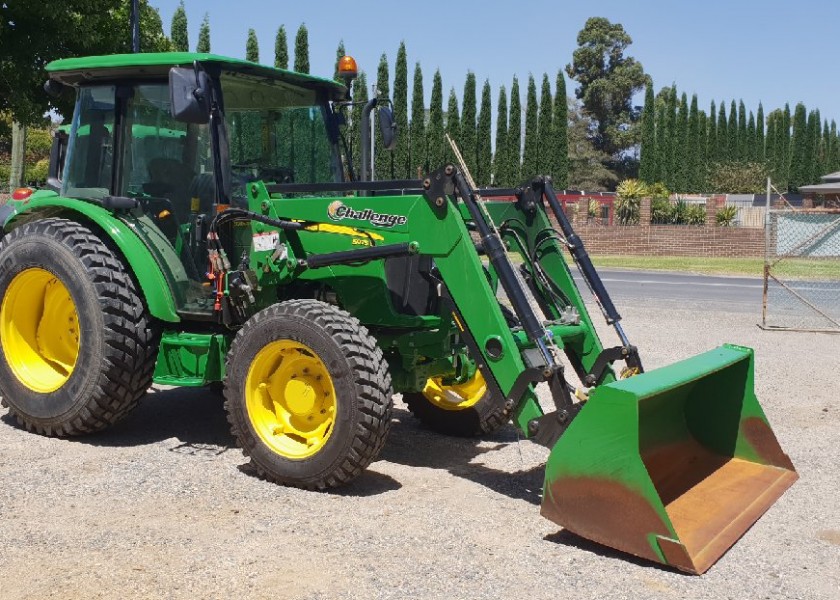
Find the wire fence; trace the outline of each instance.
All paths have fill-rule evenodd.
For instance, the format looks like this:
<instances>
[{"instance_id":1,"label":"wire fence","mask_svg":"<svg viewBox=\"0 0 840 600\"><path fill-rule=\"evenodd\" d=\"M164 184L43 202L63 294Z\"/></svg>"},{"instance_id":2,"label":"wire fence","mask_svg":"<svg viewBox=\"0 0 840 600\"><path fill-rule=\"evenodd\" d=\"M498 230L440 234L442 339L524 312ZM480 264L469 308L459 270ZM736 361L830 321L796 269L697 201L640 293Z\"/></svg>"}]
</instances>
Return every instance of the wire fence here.
<instances>
[{"instance_id":1,"label":"wire fence","mask_svg":"<svg viewBox=\"0 0 840 600\"><path fill-rule=\"evenodd\" d=\"M804 331L840 332L840 209L801 209L788 206L784 208L769 209L766 221L763 313L761 326L766 329L780 329Z\"/></svg>"}]
</instances>

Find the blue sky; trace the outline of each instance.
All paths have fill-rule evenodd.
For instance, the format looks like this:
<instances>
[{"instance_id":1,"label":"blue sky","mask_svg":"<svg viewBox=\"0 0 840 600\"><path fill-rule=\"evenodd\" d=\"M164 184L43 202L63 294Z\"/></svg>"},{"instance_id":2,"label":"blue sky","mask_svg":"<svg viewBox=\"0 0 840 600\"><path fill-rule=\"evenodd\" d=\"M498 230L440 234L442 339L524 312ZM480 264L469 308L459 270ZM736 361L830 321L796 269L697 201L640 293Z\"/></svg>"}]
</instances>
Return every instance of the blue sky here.
<instances>
[{"instance_id":1,"label":"blue sky","mask_svg":"<svg viewBox=\"0 0 840 600\"><path fill-rule=\"evenodd\" d=\"M760 100L766 111L803 101L809 110L819 107L823 118L840 120L840 77L837 73L840 20L840 3L835 0L711 0L692 2L641 0L572 2L527 0L506 3L427 0L423 3L377 2L372 0L271 2L267 0L185 0L192 49L205 11L210 15L212 52L243 58L248 28L255 28L259 41L261 62L273 64L274 38L279 25L286 25L291 55L298 26L305 22L309 31L311 72L323 75L332 75L336 48L340 40L372 79L382 52L387 53L393 78L393 64L400 41L406 41L410 79L415 61L423 67L425 92L428 100L433 72L439 67L444 83L444 105L449 88L454 86L460 99L466 70L474 70L480 86L486 78L491 82L494 110L500 84L509 88L513 75L519 76L524 105L524 85L530 72L539 79L547 71L553 84L557 71L571 61L578 32L590 16L601 16L622 24L634 41L627 53L638 59L653 79L656 90L673 83L688 94L697 93L700 106L708 111L710 101L727 101L743 99L748 110L755 110ZM167 33L179 0L149 0L159 10ZM573 95L576 84L567 78L568 95Z\"/></svg>"}]
</instances>

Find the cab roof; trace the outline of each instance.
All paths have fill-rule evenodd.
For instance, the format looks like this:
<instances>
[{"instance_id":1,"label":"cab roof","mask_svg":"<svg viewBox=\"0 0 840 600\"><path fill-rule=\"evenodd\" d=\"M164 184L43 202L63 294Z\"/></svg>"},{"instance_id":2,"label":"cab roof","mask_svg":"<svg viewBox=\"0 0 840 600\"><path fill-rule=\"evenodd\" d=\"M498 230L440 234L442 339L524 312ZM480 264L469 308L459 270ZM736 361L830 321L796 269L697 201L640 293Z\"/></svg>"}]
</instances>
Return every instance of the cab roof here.
<instances>
[{"instance_id":1,"label":"cab roof","mask_svg":"<svg viewBox=\"0 0 840 600\"><path fill-rule=\"evenodd\" d=\"M51 62L46 66L50 78L72 86L98 80L130 79L139 78L166 77L171 67L190 67L197 61L207 65L217 65L223 69L255 77L281 80L310 89L326 89L331 99L339 100L344 98L346 94L345 86L333 80L263 65L244 60L206 53L174 52L166 53L141 53L83 57L62 59Z\"/></svg>"}]
</instances>

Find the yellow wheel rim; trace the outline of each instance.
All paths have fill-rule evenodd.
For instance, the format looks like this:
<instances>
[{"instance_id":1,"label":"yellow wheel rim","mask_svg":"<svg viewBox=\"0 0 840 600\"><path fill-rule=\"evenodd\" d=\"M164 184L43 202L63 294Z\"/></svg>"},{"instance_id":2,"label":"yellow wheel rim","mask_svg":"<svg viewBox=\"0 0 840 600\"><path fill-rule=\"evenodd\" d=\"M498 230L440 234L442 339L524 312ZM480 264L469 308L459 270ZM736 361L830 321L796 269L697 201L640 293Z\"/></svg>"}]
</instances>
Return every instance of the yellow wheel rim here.
<instances>
[{"instance_id":1,"label":"yellow wheel rim","mask_svg":"<svg viewBox=\"0 0 840 600\"><path fill-rule=\"evenodd\" d=\"M0 308L0 338L6 361L15 375L22 384L35 392L49 393L58 389L70 378L78 359L80 344L80 328L75 304L67 288L55 275L41 268L29 268L16 275L8 286Z\"/></svg>"},{"instance_id":2,"label":"yellow wheel rim","mask_svg":"<svg viewBox=\"0 0 840 600\"><path fill-rule=\"evenodd\" d=\"M302 459L314 455L324 447L333 431L336 417L336 399L334 386L326 366L313 350L303 344L290 340L280 340L268 344L257 353L248 372L245 384L245 397L248 416L253 427L261 439L276 453L290 459Z\"/></svg>"},{"instance_id":3,"label":"yellow wheel rim","mask_svg":"<svg viewBox=\"0 0 840 600\"><path fill-rule=\"evenodd\" d=\"M442 385L442 378L429 378L422 394L433 404L445 410L462 410L474 406L484 395L487 389L485 380L479 371L476 371L473 377L464 383L451 385Z\"/></svg>"}]
</instances>

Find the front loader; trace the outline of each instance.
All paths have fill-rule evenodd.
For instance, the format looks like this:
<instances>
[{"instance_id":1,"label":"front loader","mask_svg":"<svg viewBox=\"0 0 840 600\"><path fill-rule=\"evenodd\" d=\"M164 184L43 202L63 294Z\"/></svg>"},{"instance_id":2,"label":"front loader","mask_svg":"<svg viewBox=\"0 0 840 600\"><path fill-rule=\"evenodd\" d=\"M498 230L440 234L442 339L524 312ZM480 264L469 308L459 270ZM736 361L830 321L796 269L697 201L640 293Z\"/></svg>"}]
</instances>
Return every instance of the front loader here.
<instances>
[{"instance_id":1,"label":"front loader","mask_svg":"<svg viewBox=\"0 0 840 600\"><path fill-rule=\"evenodd\" d=\"M67 436L99 431L123 418L153 383L180 386L223 386L227 415L236 441L262 476L277 483L319 490L349 483L377 457L389 430L393 393L401 393L411 412L432 430L459 435L481 435L511 422L525 437L550 447L541 514L583 537L691 573L704 573L798 478L755 398L753 352L731 344L650 372L621 327L621 318L556 197L550 178L536 177L511 190L477 190L463 161L433 170L421 180L370 181L367 145L363 143L358 174L341 132L353 103L344 84L209 54L163 53L65 59L48 65L51 93L75 90L77 100L69 136L57 136L47 190L20 189L0 211L0 396L21 425L40 434ZM570 256L619 339L616 346L603 347L565 257ZM367 132L369 114L379 111L386 147L392 130L385 100L374 98L354 125ZM355 72L355 62L345 56L339 67L349 83ZM546 411L537 399L537 386L545 386L552 400Z\"/></svg>"}]
</instances>

